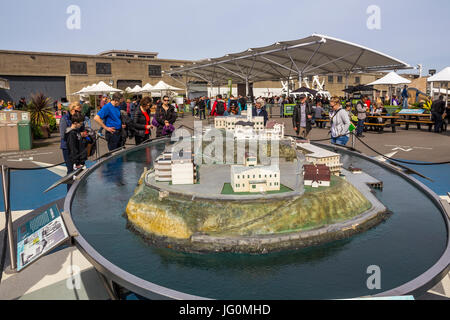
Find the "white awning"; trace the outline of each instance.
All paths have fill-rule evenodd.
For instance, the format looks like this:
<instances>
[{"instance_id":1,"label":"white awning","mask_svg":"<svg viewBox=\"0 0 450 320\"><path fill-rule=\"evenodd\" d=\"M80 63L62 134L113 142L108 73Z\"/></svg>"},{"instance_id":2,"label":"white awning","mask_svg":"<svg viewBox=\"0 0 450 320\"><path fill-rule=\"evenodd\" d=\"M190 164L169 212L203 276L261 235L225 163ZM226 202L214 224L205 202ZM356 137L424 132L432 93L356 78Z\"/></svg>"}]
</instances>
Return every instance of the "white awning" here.
<instances>
[{"instance_id":1,"label":"white awning","mask_svg":"<svg viewBox=\"0 0 450 320\"><path fill-rule=\"evenodd\" d=\"M370 83L366 85L394 85L407 84L411 83L411 81L398 75L398 74L394 72L390 72L385 76L371 83Z\"/></svg>"},{"instance_id":2,"label":"white awning","mask_svg":"<svg viewBox=\"0 0 450 320\"><path fill-rule=\"evenodd\" d=\"M140 94L142 90L142 88L138 85L136 85L132 90L131 88L131 91L128 92L131 93Z\"/></svg>"},{"instance_id":3,"label":"white awning","mask_svg":"<svg viewBox=\"0 0 450 320\"><path fill-rule=\"evenodd\" d=\"M353 43L322 35L315 34L309 37L298 40L279 42L269 46L249 49L240 53L228 54L220 58L200 60L167 73L175 78L181 75L199 78L212 84L227 83L229 79L239 83L273 80L277 81L292 78L297 79L309 75L343 74L361 72L369 72L387 70L412 69L409 64L379 52Z\"/></svg>"},{"instance_id":4,"label":"white awning","mask_svg":"<svg viewBox=\"0 0 450 320\"><path fill-rule=\"evenodd\" d=\"M153 88L153 86L152 86L148 83L142 87L141 92L142 93L151 93Z\"/></svg>"},{"instance_id":5,"label":"white awning","mask_svg":"<svg viewBox=\"0 0 450 320\"><path fill-rule=\"evenodd\" d=\"M184 89L181 89L170 85L161 80L151 89L151 92L168 91L179 91L183 90L184 92Z\"/></svg>"},{"instance_id":6,"label":"white awning","mask_svg":"<svg viewBox=\"0 0 450 320\"><path fill-rule=\"evenodd\" d=\"M82 91L83 94L96 95L113 93L117 92L121 92L123 91L112 87L108 85L102 81L99 82L99 83L91 88L87 89L83 92Z\"/></svg>"},{"instance_id":7,"label":"white awning","mask_svg":"<svg viewBox=\"0 0 450 320\"><path fill-rule=\"evenodd\" d=\"M432 76L427 79L428 82L450 82L450 67L447 67L438 73Z\"/></svg>"}]
</instances>

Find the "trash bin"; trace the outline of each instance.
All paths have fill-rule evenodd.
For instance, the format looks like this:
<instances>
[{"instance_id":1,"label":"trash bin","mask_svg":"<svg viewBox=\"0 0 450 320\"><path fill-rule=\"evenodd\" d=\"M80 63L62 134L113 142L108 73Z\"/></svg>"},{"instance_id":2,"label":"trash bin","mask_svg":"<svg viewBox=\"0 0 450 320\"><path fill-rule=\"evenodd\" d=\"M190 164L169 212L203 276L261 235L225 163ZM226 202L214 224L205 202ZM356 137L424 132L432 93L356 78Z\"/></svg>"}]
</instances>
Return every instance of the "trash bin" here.
<instances>
[{"instance_id":1,"label":"trash bin","mask_svg":"<svg viewBox=\"0 0 450 320\"><path fill-rule=\"evenodd\" d=\"M19 145L20 150L30 150L33 148L32 147L31 126L29 121L23 120L19 121L18 124Z\"/></svg>"},{"instance_id":2,"label":"trash bin","mask_svg":"<svg viewBox=\"0 0 450 320\"><path fill-rule=\"evenodd\" d=\"M13 111L2 111L0 114L0 151L15 151L19 150L18 137L17 120L18 122L18 113Z\"/></svg>"}]
</instances>

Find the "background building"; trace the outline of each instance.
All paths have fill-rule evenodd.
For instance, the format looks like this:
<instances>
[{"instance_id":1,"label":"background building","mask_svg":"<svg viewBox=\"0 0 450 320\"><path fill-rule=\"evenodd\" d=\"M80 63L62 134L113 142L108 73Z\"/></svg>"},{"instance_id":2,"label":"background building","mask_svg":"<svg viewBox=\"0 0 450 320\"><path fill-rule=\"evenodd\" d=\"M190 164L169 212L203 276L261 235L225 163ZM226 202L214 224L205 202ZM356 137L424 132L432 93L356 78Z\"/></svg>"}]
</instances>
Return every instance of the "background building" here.
<instances>
[{"instance_id":1,"label":"background building","mask_svg":"<svg viewBox=\"0 0 450 320\"><path fill-rule=\"evenodd\" d=\"M184 60L159 59L156 52L112 51L103 52L97 55L86 55L36 52L8 51L0 50L0 77L9 80L10 90L0 89L0 99L16 101L23 97L29 98L32 93L42 92L54 100L66 99L70 101L76 101L80 98L71 94L80 90L84 87L102 81L119 89L123 89L137 85L142 86L148 83L154 85L161 80L173 86L180 87L180 82L175 81L172 77L165 75L164 72L178 67L190 61Z\"/></svg>"}]
</instances>

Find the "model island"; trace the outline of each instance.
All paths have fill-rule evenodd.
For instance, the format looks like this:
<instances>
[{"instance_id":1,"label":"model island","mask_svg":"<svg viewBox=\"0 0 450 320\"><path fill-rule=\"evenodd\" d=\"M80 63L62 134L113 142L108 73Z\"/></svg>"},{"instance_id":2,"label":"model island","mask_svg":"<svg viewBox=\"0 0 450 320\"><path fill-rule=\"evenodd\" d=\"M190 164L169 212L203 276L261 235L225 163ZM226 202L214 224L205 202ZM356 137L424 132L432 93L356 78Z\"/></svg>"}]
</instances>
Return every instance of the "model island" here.
<instances>
[{"instance_id":1,"label":"model island","mask_svg":"<svg viewBox=\"0 0 450 320\"><path fill-rule=\"evenodd\" d=\"M215 128L205 128L189 140L185 138L181 149L175 144L167 143L166 149L154 162L153 168L145 169L135 191L126 208L127 225L130 230L134 231L153 245L168 247L185 252L237 252L257 254L306 247L349 237L372 227L386 218L387 210L372 192L370 185L379 181L362 172L357 174L343 168L338 154L303 141L284 136L284 125L272 122L261 127L262 119L251 117L251 109L245 119L237 117L215 118ZM217 154L224 154L222 162Z\"/></svg>"}]
</instances>

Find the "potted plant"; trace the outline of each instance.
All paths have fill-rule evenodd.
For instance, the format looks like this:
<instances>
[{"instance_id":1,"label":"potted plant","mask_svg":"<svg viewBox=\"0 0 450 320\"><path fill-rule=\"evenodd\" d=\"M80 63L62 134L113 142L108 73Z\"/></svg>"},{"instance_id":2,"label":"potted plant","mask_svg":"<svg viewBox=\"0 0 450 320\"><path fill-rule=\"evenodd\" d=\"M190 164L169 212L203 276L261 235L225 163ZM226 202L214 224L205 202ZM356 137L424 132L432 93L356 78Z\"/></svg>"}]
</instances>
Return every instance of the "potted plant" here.
<instances>
[{"instance_id":1,"label":"potted plant","mask_svg":"<svg viewBox=\"0 0 450 320\"><path fill-rule=\"evenodd\" d=\"M39 94L32 95L31 100L28 107L28 111L30 112L30 118L31 126L35 128L34 133L38 130L41 132L42 138L50 138L50 120L52 117L52 108L51 99L47 97L42 93L37 93Z\"/></svg>"}]
</instances>

